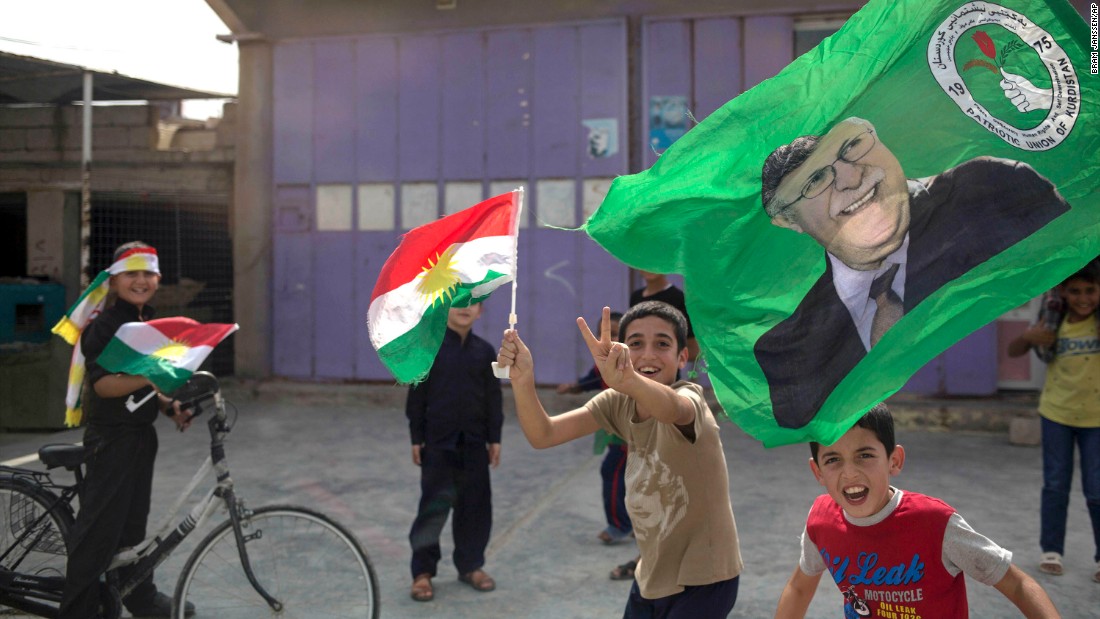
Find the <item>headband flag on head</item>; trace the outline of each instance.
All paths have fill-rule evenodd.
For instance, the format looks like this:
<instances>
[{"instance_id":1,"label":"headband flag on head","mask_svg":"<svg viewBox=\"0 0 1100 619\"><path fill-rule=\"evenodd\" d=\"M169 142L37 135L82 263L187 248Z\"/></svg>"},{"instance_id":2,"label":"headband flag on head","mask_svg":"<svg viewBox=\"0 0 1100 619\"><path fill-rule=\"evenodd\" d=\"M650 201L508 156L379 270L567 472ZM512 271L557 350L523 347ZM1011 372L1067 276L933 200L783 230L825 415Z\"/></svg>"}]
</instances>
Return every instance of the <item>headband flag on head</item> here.
<instances>
[{"instance_id":1,"label":"headband flag on head","mask_svg":"<svg viewBox=\"0 0 1100 619\"><path fill-rule=\"evenodd\" d=\"M90 322L102 311L109 289L109 277L129 271L146 271L160 274L157 252L153 247L138 247L125 252L105 270L101 271L73 305L51 330L74 347L68 381L66 399L66 426L73 427L79 425L82 419L81 392L85 371L85 362L79 343L80 335Z\"/></svg>"}]
</instances>

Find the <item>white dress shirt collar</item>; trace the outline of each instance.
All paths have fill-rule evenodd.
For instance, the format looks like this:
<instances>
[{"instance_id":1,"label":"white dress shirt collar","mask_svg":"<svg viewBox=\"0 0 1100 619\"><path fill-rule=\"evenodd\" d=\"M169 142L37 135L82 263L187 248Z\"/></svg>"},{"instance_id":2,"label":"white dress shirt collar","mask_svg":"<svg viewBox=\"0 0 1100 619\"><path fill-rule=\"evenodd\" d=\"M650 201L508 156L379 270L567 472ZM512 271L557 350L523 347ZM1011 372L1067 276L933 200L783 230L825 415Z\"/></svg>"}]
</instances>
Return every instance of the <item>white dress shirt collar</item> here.
<instances>
[{"instance_id":1,"label":"white dress shirt collar","mask_svg":"<svg viewBox=\"0 0 1100 619\"><path fill-rule=\"evenodd\" d=\"M906 233L902 245L883 260L879 269L872 271L859 271L849 267L831 254L827 253L833 273L833 283L838 296L848 310L866 350L870 349L870 341L871 325L878 306L869 296L870 287L874 279L896 264L900 265L891 287L900 299L904 299L906 275L907 253L910 235Z\"/></svg>"}]
</instances>

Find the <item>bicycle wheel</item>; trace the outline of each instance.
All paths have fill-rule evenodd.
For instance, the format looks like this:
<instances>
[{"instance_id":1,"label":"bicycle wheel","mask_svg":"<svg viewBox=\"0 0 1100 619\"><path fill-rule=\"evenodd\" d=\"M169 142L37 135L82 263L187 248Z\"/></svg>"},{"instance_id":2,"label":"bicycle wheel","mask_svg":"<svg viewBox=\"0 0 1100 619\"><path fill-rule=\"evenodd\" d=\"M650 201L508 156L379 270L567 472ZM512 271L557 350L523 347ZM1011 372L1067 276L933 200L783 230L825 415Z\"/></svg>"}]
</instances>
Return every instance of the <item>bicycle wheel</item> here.
<instances>
[{"instance_id":1,"label":"bicycle wheel","mask_svg":"<svg viewBox=\"0 0 1100 619\"><path fill-rule=\"evenodd\" d=\"M6 476L0 478L0 516L3 520L0 530L0 554L4 554L1 564L4 568L21 573L65 578L69 533L73 526L73 516L58 502L58 497L51 491L18 478Z\"/></svg>"},{"instance_id":2,"label":"bicycle wheel","mask_svg":"<svg viewBox=\"0 0 1100 619\"><path fill-rule=\"evenodd\" d=\"M182 619L185 602L190 601L197 607L196 617L216 617L220 619L250 619L263 616L357 618L377 619L379 610L377 578L370 560L352 534L323 514L297 506L268 506L257 509L242 525L249 562L258 582L284 606L277 614L249 583L239 555L231 522L222 523L200 542L189 558L178 580L174 598L172 616Z\"/></svg>"}]
</instances>

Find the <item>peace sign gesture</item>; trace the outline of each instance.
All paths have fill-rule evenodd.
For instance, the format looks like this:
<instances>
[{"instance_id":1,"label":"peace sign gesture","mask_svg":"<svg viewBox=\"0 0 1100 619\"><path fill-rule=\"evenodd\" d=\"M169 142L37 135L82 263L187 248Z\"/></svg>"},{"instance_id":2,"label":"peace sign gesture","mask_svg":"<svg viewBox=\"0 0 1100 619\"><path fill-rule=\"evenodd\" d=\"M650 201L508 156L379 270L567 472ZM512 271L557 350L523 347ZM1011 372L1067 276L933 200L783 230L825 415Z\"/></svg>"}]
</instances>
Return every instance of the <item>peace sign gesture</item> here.
<instances>
[{"instance_id":1,"label":"peace sign gesture","mask_svg":"<svg viewBox=\"0 0 1100 619\"><path fill-rule=\"evenodd\" d=\"M635 376L628 349L624 343L612 341L611 330L610 308L605 306L602 311L600 323L600 335L598 339L593 333L583 317L577 317L578 328L590 352L603 380L609 387L617 389Z\"/></svg>"}]
</instances>

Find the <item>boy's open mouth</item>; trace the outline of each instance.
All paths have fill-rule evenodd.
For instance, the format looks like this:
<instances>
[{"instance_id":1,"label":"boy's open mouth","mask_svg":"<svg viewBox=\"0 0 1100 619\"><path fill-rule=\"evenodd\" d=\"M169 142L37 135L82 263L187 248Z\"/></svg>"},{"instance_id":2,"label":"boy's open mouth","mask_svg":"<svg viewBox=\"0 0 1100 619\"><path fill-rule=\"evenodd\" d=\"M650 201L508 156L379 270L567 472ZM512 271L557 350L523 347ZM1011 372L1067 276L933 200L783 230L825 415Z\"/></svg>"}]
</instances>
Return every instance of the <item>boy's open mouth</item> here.
<instances>
[{"instance_id":1,"label":"boy's open mouth","mask_svg":"<svg viewBox=\"0 0 1100 619\"><path fill-rule=\"evenodd\" d=\"M651 366L643 366L638 368L638 372L646 376L652 376L658 373L659 369L655 367Z\"/></svg>"},{"instance_id":2,"label":"boy's open mouth","mask_svg":"<svg viewBox=\"0 0 1100 619\"><path fill-rule=\"evenodd\" d=\"M866 486L852 486L843 490L843 494L847 500L853 503L858 503L867 497L869 490Z\"/></svg>"}]
</instances>

